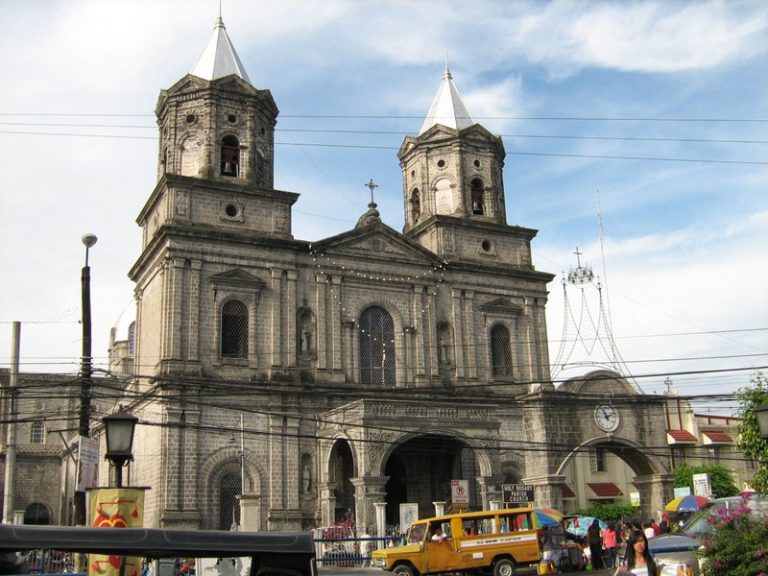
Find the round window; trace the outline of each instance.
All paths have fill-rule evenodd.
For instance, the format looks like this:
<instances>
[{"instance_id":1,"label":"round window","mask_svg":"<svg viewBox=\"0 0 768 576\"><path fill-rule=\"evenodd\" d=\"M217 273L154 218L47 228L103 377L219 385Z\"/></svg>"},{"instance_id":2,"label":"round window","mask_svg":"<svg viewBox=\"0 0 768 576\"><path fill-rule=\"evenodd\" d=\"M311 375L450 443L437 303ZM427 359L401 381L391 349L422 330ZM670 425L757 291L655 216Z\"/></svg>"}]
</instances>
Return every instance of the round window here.
<instances>
[{"instance_id":1,"label":"round window","mask_svg":"<svg viewBox=\"0 0 768 576\"><path fill-rule=\"evenodd\" d=\"M477 168L479 168L481 164L479 160L477 159L475 160L474 161L474 166Z\"/></svg>"},{"instance_id":2,"label":"round window","mask_svg":"<svg viewBox=\"0 0 768 576\"><path fill-rule=\"evenodd\" d=\"M238 207L234 204L228 204L225 208L225 212L229 217L233 217L237 216L238 212Z\"/></svg>"},{"instance_id":3,"label":"round window","mask_svg":"<svg viewBox=\"0 0 768 576\"><path fill-rule=\"evenodd\" d=\"M481 242L481 247L483 251L488 252L491 250L492 246L491 242L486 239Z\"/></svg>"},{"instance_id":4,"label":"round window","mask_svg":"<svg viewBox=\"0 0 768 576\"><path fill-rule=\"evenodd\" d=\"M440 168L444 168L446 164L446 162L442 159L437 162L437 166Z\"/></svg>"},{"instance_id":5,"label":"round window","mask_svg":"<svg viewBox=\"0 0 768 576\"><path fill-rule=\"evenodd\" d=\"M237 121L237 116L233 114L229 114L227 117L228 122L235 124Z\"/></svg>"},{"instance_id":6,"label":"round window","mask_svg":"<svg viewBox=\"0 0 768 576\"><path fill-rule=\"evenodd\" d=\"M193 124L195 123L197 118L196 117L194 114L188 114L185 119L186 123L189 124Z\"/></svg>"}]
</instances>

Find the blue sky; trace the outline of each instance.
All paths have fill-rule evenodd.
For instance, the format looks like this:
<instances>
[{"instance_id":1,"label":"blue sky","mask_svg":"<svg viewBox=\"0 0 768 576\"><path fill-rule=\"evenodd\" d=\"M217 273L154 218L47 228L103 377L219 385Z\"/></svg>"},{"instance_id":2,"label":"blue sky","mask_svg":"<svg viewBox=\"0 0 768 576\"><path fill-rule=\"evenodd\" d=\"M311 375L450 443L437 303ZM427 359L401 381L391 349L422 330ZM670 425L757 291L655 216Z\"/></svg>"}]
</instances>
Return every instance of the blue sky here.
<instances>
[{"instance_id":1,"label":"blue sky","mask_svg":"<svg viewBox=\"0 0 768 576\"><path fill-rule=\"evenodd\" d=\"M505 183L508 222L540 230L532 252L536 268L560 275L575 263L576 246L601 278L618 349L644 391L663 392L665 375L671 374L677 391L685 395L729 392L749 382L750 368L768 364L768 4L759 1L697 2L269 1L223 1L223 19L254 86L271 90L279 108L275 187L302 194L294 209L293 236L311 241L348 230L366 209L370 177L379 184L376 198L384 221L398 231L403 225L402 180L396 152L406 134L416 134L440 82L447 57L456 84L475 120L504 137L506 149ZM0 0L0 271L0 367L9 363L12 320L22 321L22 371L76 371L80 348L79 274L85 252L79 237L90 231L100 238L91 252L95 357L98 364L105 359L109 331L129 304L132 288L126 273L139 254L140 232L134 221L155 183L157 144L153 113L158 94L191 70L207 42L219 10L218 1ZM559 278L553 282L547 311L552 361L556 358L563 325L563 292ZM570 361L598 359L579 343ZM602 251L597 221L598 201L603 219ZM733 372L702 374L692 372L736 368ZM577 290L568 297L572 307L580 296Z\"/></svg>"}]
</instances>

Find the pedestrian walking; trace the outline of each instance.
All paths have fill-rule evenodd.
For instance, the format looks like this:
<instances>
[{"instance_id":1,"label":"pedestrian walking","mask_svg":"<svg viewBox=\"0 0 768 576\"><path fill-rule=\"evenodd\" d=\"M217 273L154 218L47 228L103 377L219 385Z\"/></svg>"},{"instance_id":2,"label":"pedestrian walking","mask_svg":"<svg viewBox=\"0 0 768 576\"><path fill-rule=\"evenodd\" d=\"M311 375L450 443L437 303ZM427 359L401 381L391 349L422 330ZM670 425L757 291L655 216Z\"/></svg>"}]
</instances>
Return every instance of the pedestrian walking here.
<instances>
[{"instance_id":1,"label":"pedestrian walking","mask_svg":"<svg viewBox=\"0 0 768 576\"><path fill-rule=\"evenodd\" d=\"M617 533L613 522L608 522L606 530L603 531L603 546L607 554L607 567L612 569L616 567L617 547Z\"/></svg>"},{"instance_id":2,"label":"pedestrian walking","mask_svg":"<svg viewBox=\"0 0 768 576\"><path fill-rule=\"evenodd\" d=\"M602 544L602 532L599 524L599 520L595 518L589 528L587 533L590 556L592 567L594 570L604 568Z\"/></svg>"}]
</instances>

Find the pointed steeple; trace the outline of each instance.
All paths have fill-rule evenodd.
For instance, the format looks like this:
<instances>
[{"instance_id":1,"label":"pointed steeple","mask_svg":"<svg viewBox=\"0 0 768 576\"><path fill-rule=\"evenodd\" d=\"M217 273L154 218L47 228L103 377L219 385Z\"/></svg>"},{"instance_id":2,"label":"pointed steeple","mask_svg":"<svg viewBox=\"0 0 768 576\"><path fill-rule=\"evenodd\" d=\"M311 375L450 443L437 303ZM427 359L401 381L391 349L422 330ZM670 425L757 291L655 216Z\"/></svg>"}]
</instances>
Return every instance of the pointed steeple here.
<instances>
[{"instance_id":1,"label":"pointed steeple","mask_svg":"<svg viewBox=\"0 0 768 576\"><path fill-rule=\"evenodd\" d=\"M439 88L420 130L419 135L424 133L433 126L438 124L459 130L466 128L475 124L466 107L456 87L453 82L451 73L446 62L445 71Z\"/></svg>"},{"instance_id":2,"label":"pointed steeple","mask_svg":"<svg viewBox=\"0 0 768 576\"><path fill-rule=\"evenodd\" d=\"M250 84L247 74L228 36L221 16L219 16L215 25L213 33L204 51L191 71L192 75L208 80L213 80L233 74L238 76Z\"/></svg>"}]
</instances>

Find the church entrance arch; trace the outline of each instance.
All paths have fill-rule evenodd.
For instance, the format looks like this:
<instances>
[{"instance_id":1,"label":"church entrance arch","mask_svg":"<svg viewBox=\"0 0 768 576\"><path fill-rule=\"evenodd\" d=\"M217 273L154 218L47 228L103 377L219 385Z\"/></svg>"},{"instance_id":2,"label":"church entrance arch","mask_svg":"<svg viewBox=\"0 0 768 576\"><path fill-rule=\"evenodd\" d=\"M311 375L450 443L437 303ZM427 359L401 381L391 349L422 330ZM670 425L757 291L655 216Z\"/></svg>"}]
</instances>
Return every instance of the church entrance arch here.
<instances>
[{"instance_id":1,"label":"church entrance arch","mask_svg":"<svg viewBox=\"0 0 768 576\"><path fill-rule=\"evenodd\" d=\"M435 502L446 502L446 510L451 501L451 480L460 479L468 480L469 490L469 508L479 510L482 506L475 480L480 473L474 449L461 439L448 434L431 433L412 437L392 447L390 453L383 460L382 474L388 478L385 486L386 500L386 521L388 525L398 524L400 520L400 505L409 503L418 505L419 517L429 517L435 514Z\"/></svg>"},{"instance_id":2,"label":"church entrance arch","mask_svg":"<svg viewBox=\"0 0 768 576\"><path fill-rule=\"evenodd\" d=\"M604 451L609 452L622 460L634 473L633 483L640 495L640 504L645 515L653 515L660 504L669 500L673 476L668 473L661 457L644 447L627 439L618 437L599 437L585 441L569 453L561 462L556 472L556 476L562 476L566 475L569 463L575 458L586 454L591 457L595 451Z\"/></svg>"}]
</instances>

